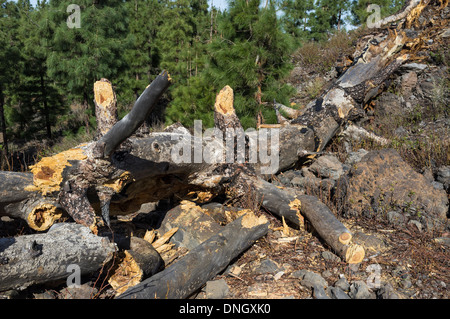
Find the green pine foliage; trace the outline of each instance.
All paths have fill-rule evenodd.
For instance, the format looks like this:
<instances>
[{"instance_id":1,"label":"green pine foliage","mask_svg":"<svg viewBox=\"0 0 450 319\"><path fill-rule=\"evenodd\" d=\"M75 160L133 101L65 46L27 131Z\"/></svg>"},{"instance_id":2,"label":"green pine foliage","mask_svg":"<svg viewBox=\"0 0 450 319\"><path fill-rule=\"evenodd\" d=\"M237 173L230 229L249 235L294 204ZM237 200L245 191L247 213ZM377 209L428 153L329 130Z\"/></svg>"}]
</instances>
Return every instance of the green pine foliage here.
<instances>
[{"instance_id":1,"label":"green pine foliage","mask_svg":"<svg viewBox=\"0 0 450 319\"><path fill-rule=\"evenodd\" d=\"M118 98L122 101L132 101L138 98L140 94L159 72L160 56L160 51L156 42L157 36L162 19L162 5L156 0L133 0L125 3L129 21L126 43L128 44L123 52L122 56L125 60L126 68L117 80L118 84Z\"/></svg>"},{"instance_id":2,"label":"green pine foliage","mask_svg":"<svg viewBox=\"0 0 450 319\"><path fill-rule=\"evenodd\" d=\"M93 2L86 0L78 1L81 11L80 28L69 28L66 22L68 17L67 8L73 1L67 0L51 0L48 13L49 27L53 33L51 41L51 51L47 60L49 76L60 83L73 98L81 102L86 112L84 121L86 129L89 133L90 122L88 117L93 114L93 83L102 78L107 78L113 81L119 77L121 72L126 66L126 61L122 57L122 53L128 45L126 40L128 19L123 1L117 0L98 0Z\"/></svg>"},{"instance_id":3,"label":"green pine foliage","mask_svg":"<svg viewBox=\"0 0 450 319\"><path fill-rule=\"evenodd\" d=\"M168 125L178 121L190 128L195 120L202 120L205 126L213 126L215 95L227 84L234 89L236 110L245 128L255 127L258 116L262 116L265 123L275 123L276 119L271 103L275 100L288 105L294 89L283 81L289 74L293 64L294 51L299 48L316 48L316 43L324 50L333 45L331 36L337 33L343 38L349 26L363 26L371 12L366 12L369 4L380 4L382 17L397 11L403 4L403 0L263 0L230 0L227 9L222 11L209 7L207 0L76 0L80 9L80 27L70 28L67 22L74 12L67 9L72 0L41 0L36 7L31 6L29 0L0 0L0 130L3 140L0 146L4 154L8 140L24 139L54 139L60 136L74 136L92 131L96 124L93 109L93 83L103 77L113 82L118 99L120 115L124 116L144 89L163 69L168 69L174 82L156 109L158 117ZM315 56L317 63L328 66L334 60L321 56Z\"/></svg>"},{"instance_id":4,"label":"green pine foliage","mask_svg":"<svg viewBox=\"0 0 450 319\"><path fill-rule=\"evenodd\" d=\"M273 109L263 102L272 102L274 98L281 102L286 102L289 95L281 95L289 92L288 87L278 82L287 75L291 67L289 56L292 51L292 43L288 34L282 32L281 25L276 13L275 6L271 1L267 7L260 7L260 1L252 1L238 0L230 2L229 14L224 14L220 17L219 28L221 36L214 39L209 47L210 57L205 75L218 91L226 85L230 85L235 91L235 109L244 127L256 127L256 115L261 112L267 123L273 123L276 119Z\"/></svg>"},{"instance_id":5,"label":"green pine foliage","mask_svg":"<svg viewBox=\"0 0 450 319\"><path fill-rule=\"evenodd\" d=\"M280 9L285 13L281 18L283 26L284 31L292 36L294 40L296 45L300 45L302 41L308 38L310 23L310 15L314 7L314 0L282 0Z\"/></svg>"}]
</instances>

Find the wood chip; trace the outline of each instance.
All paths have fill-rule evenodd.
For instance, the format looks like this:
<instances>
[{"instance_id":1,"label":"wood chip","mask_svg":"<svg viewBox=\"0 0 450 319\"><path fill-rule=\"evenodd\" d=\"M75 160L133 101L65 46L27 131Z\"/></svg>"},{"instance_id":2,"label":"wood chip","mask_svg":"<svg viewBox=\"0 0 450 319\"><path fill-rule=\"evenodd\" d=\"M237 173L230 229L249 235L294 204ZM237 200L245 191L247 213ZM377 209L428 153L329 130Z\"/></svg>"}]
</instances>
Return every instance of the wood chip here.
<instances>
[{"instance_id":1,"label":"wood chip","mask_svg":"<svg viewBox=\"0 0 450 319\"><path fill-rule=\"evenodd\" d=\"M170 230L166 233L160 238L154 242L152 244L155 249L157 249L169 241L172 236L178 231L178 227L177 227Z\"/></svg>"}]
</instances>

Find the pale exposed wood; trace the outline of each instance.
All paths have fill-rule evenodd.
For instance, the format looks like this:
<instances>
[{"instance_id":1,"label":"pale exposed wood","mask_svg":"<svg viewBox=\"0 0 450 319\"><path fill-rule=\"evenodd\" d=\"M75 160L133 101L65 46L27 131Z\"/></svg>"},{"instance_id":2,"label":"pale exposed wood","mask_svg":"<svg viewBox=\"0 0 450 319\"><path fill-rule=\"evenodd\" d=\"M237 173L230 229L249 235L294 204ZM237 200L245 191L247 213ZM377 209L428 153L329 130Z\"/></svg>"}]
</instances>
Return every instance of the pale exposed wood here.
<instances>
[{"instance_id":1,"label":"pale exposed wood","mask_svg":"<svg viewBox=\"0 0 450 319\"><path fill-rule=\"evenodd\" d=\"M121 259L108 281L116 292L116 297L128 289L136 285L144 279L149 277L158 272L163 266L163 261L158 251L154 249L152 245L145 240L137 237L130 237L129 249L125 250Z\"/></svg>"},{"instance_id":2,"label":"pale exposed wood","mask_svg":"<svg viewBox=\"0 0 450 319\"><path fill-rule=\"evenodd\" d=\"M94 83L94 98L96 114L97 126L97 133L98 137L105 135L114 125L118 121L117 106L117 102L116 95L113 89L112 85L110 81L106 79L102 79Z\"/></svg>"},{"instance_id":3,"label":"pale exposed wood","mask_svg":"<svg viewBox=\"0 0 450 319\"><path fill-rule=\"evenodd\" d=\"M178 228L173 228L167 232L162 236L158 239L152 243L153 247L156 249L157 249L168 242L173 235L178 231Z\"/></svg>"}]
</instances>

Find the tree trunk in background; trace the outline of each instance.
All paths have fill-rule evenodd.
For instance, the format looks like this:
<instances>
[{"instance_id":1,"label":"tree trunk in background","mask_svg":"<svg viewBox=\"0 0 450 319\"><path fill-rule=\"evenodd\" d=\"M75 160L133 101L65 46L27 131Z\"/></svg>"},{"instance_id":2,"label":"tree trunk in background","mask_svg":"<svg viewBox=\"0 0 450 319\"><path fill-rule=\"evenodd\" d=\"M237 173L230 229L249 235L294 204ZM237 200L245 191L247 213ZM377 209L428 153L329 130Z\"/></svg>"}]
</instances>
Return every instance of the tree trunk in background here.
<instances>
[{"instance_id":1,"label":"tree trunk in background","mask_svg":"<svg viewBox=\"0 0 450 319\"><path fill-rule=\"evenodd\" d=\"M47 138L50 139L52 138L51 127L49 111L47 100L47 93L45 87L44 75L42 72L40 76L41 91L43 102L44 109L44 113L46 129Z\"/></svg>"},{"instance_id":2,"label":"tree trunk in background","mask_svg":"<svg viewBox=\"0 0 450 319\"><path fill-rule=\"evenodd\" d=\"M2 171L4 168L4 162L7 158L8 150L8 145L6 131L6 122L4 114L4 100L3 89L0 85L0 132L2 136L1 137L0 142L2 146L1 150L0 159L0 164Z\"/></svg>"}]
</instances>

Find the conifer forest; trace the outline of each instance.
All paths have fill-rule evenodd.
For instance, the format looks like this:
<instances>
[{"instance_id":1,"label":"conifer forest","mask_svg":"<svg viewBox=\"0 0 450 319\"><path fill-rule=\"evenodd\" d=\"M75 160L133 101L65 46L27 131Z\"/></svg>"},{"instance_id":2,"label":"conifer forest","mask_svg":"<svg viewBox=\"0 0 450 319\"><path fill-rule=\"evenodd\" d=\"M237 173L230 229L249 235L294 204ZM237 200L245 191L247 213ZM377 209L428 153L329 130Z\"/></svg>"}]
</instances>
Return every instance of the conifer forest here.
<instances>
[{"instance_id":1,"label":"conifer forest","mask_svg":"<svg viewBox=\"0 0 450 319\"><path fill-rule=\"evenodd\" d=\"M39 1L33 6L28 0L0 1L0 111L3 158L29 140L44 140L50 145L62 139L88 140L96 125L93 98L93 83L102 78L108 79L113 83L118 99L119 118L129 110L140 93L163 69L169 70L174 82L160 103L159 112L154 112L149 124L180 122L187 127L192 126L194 119L202 120L205 126L213 124L212 107L216 93L227 84L235 90L235 107L244 127L255 127L259 113L267 123L276 123L276 117L273 108L265 103L275 101L286 104L295 91L283 81L293 67L291 55L300 47L311 42L326 42L334 33L343 33L362 25L370 13L366 9L368 0L351 1L309 0L259 1L255 0L229 1L226 9L218 9L205 0L138 0L78 1L75 8L69 6L75 1ZM398 0L376 0L371 3L379 3L384 16L396 11L403 3Z\"/></svg>"}]
</instances>

